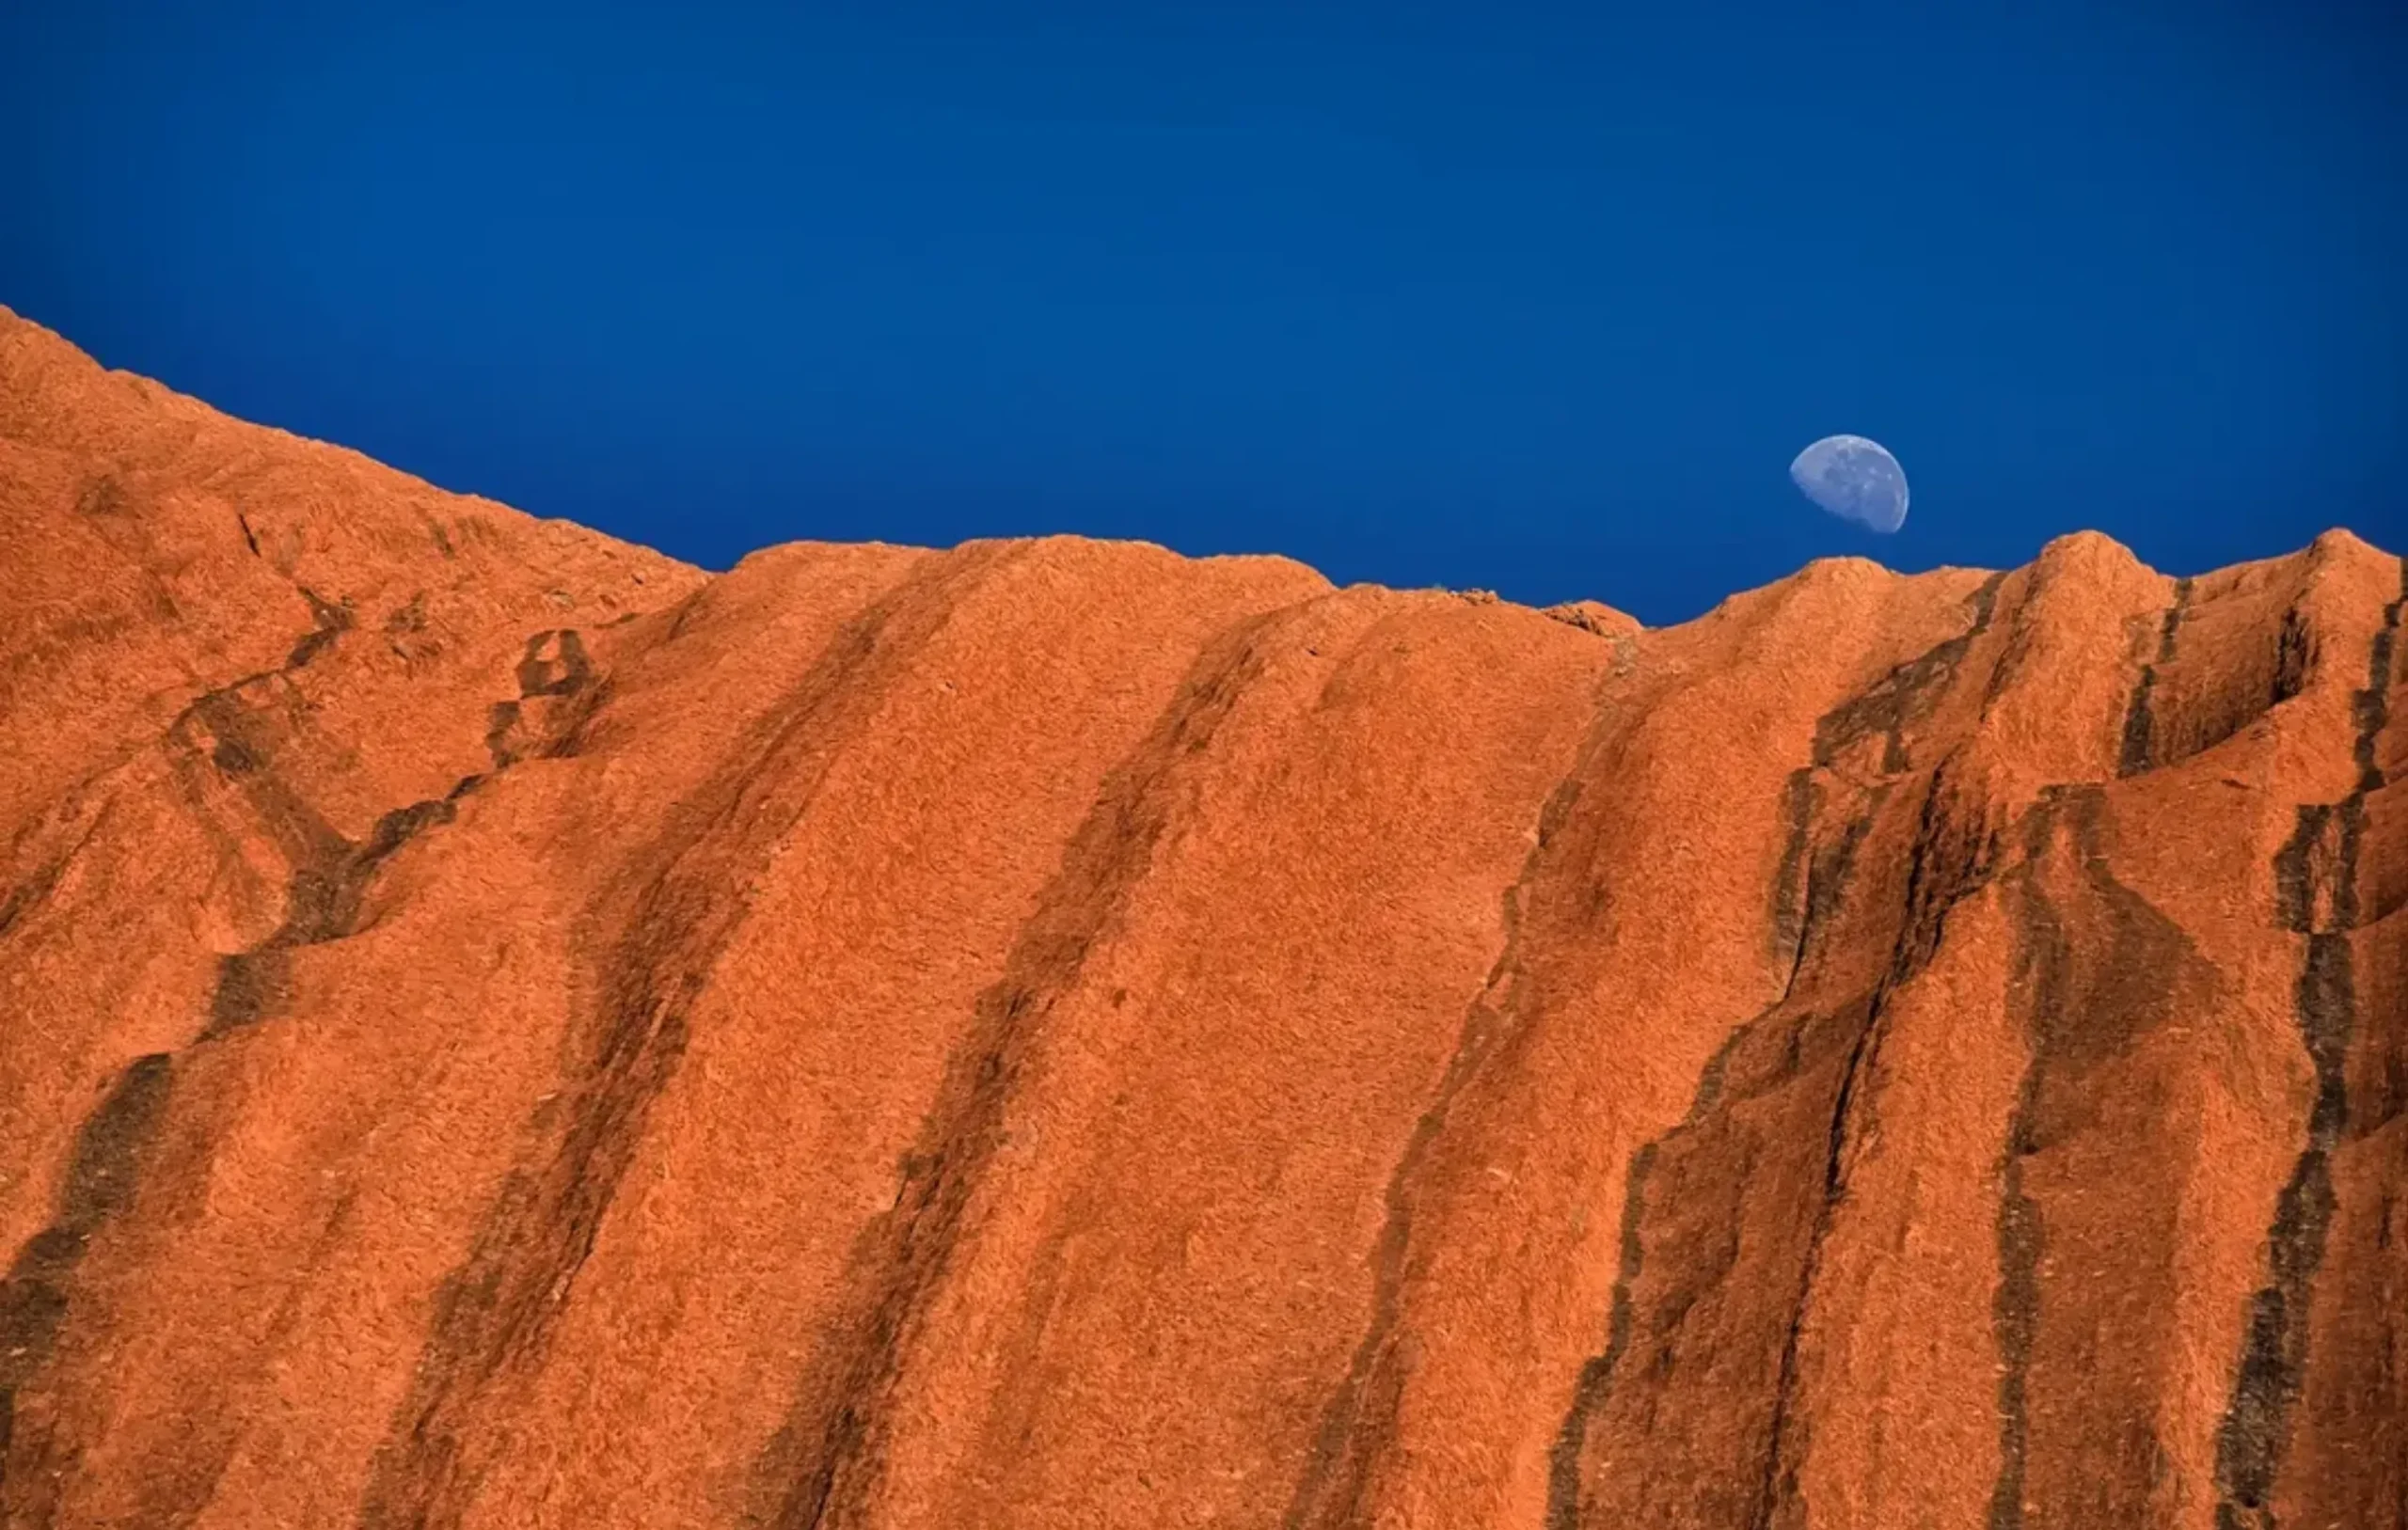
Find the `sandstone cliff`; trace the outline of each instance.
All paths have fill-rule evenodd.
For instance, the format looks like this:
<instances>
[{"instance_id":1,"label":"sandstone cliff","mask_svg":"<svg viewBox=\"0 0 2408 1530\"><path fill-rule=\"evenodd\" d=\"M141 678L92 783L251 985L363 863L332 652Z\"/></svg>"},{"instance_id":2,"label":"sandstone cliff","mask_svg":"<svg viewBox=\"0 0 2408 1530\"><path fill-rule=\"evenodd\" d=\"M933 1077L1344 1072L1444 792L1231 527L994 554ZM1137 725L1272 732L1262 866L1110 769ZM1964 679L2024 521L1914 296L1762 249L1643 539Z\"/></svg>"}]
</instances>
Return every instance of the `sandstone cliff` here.
<instances>
[{"instance_id":1,"label":"sandstone cliff","mask_svg":"<svg viewBox=\"0 0 2408 1530\"><path fill-rule=\"evenodd\" d=\"M32 1526L2395 1526L2408 1515L2408 807L2400 560L2337 531L2293 557L2176 581L2088 534L2008 575L1823 562L1677 629L1448 593L1336 588L1299 564L1079 541L771 548L719 576L214 414L0 313L0 1524Z\"/></svg>"}]
</instances>

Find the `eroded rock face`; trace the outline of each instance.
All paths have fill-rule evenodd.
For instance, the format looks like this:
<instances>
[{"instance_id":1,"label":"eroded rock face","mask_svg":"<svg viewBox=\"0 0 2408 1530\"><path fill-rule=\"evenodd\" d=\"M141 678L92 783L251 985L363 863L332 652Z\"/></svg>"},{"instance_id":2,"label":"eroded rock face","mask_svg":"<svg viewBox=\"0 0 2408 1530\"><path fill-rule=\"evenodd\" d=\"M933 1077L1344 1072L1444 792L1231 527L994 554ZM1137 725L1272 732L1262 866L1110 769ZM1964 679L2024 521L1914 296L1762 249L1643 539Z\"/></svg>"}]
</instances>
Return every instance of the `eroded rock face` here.
<instances>
[{"instance_id":1,"label":"eroded rock face","mask_svg":"<svg viewBox=\"0 0 2408 1530\"><path fill-rule=\"evenodd\" d=\"M12 1525L705 1526L2387 1526L2408 1500L2408 808L2401 562L2338 532L2294 557L2174 581L2088 534L2006 576L1828 562L1661 632L1609 611L1332 586L1298 564L1076 541L773 548L716 577L599 536L436 491L347 453L225 419L0 318L0 1522Z\"/></svg>"}]
</instances>

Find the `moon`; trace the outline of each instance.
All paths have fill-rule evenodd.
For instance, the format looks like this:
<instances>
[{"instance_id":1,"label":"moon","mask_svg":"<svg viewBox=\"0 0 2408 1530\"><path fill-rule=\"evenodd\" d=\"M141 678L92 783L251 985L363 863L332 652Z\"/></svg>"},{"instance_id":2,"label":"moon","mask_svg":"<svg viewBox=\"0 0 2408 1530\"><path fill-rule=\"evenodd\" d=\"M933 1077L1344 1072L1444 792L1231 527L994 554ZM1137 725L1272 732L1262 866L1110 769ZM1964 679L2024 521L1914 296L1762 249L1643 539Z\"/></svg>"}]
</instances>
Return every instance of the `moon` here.
<instances>
[{"instance_id":1,"label":"moon","mask_svg":"<svg viewBox=\"0 0 2408 1530\"><path fill-rule=\"evenodd\" d=\"M1842 434L1828 436L1805 448L1788 468L1792 480L1808 499L1828 513L1883 534L1897 532L1907 516L1909 485L1898 459L1877 443L1861 436Z\"/></svg>"}]
</instances>

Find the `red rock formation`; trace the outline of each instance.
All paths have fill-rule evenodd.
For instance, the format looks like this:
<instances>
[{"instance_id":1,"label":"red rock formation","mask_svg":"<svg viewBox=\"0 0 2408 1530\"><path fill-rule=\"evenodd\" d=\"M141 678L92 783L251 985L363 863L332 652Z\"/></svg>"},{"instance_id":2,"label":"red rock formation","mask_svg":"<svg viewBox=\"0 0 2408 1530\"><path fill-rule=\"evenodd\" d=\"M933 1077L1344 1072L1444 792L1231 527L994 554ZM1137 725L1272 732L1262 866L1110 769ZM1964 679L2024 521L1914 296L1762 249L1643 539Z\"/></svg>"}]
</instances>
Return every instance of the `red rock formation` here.
<instances>
[{"instance_id":1,"label":"red rock formation","mask_svg":"<svg viewBox=\"0 0 2408 1530\"><path fill-rule=\"evenodd\" d=\"M1061 539L923 549L790 544L715 577L594 534L436 491L348 453L227 419L0 318L0 1230L10 1263L0 1302L0 1522L31 1526L2389 1526L2408 1504L2408 807L2400 561L2337 531L2298 556L2176 582L2088 534L2006 576L1830 561L1661 632L1589 604L1544 614L1491 599L1332 586L1298 564Z\"/></svg>"}]
</instances>

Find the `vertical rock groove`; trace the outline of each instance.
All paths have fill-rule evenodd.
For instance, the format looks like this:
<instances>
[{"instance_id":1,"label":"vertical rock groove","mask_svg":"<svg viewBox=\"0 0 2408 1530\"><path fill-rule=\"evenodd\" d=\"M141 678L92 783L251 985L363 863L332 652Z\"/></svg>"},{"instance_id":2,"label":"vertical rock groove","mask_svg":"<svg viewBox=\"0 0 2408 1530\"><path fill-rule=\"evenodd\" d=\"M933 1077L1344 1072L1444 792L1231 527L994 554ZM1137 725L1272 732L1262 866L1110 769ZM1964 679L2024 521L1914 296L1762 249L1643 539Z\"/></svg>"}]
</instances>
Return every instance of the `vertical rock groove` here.
<instances>
[{"instance_id":1,"label":"vertical rock groove","mask_svg":"<svg viewBox=\"0 0 2408 1530\"><path fill-rule=\"evenodd\" d=\"M1824 1239L1846 1191L1847 1162L1862 1085L1877 1056L1881 1016L1889 993L1927 967L1939 949L1949 909L1988 882L1995 858L1995 839L1978 812L1968 822L1952 805L1954 775L1945 757L1927 767L1899 921L1890 958L1870 990L1834 1008L1796 1009L1801 981L1814 968L1819 936L1837 923L1858 853L1901 781L1916 767L1906 730L1927 718L1950 691L1966 655L1993 622L2001 578L1993 576L1970 597L1967 630L1902 665L1817 720L1812 765L1792 774L1783 791L1784 843L1768 911L1772 950L1787 968L1782 993L1769 1008L1735 1029L1704 1070L1688 1113L1671 1132L1636 1151L1629 1166L1621 1254L1603 1351L1583 1364L1549 1459L1547 1530L1572 1530L1582 1522L1582 1463L1590 1434L1614 1391L1642 1322L1637 1288L1648 1251L1649 1195L1667 1156L1707 1128L1718 1111L1733 1103L1725 1080L1735 1059L1778 1028L1787 1033L1781 1061L1754 1067L1741 1098L1789 1086L1805 1067L1808 1049L1835 1058L1828 1103L1816 1108L1825 1128L1819 1175L1820 1199L1799 1249L1796 1291L1771 1363L1771 1397L1758 1455L1760 1473L1735 1513L1762 1530L1793 1501L1803 1451L1794 1416L1800 1345ZM1823 849L1814 848L1814 825L1843 756L1872 737L1880 739L1877 783L1847 788L1859 800L1839 834ZM1676 1298L1680 1310L1653 1317L1651 1343L1662 1345L1695 1295ZM1668 1349L1652 1365L1661 1374Z\"/></svg>"},{"instance_id":2,"label":"vertical rock groove","mask_svg":"<svg viewBox=\"0 0 2408 1530\"><path fill-rule=\"evenodd\" d=\"M162 1053L144 1056L127 1067L78 1129L51 1222L21 1250L0 1288L0 1486L8 1485L15 1428L17 1394L49 1361L69 1311L72 1279L96 1232L131 1207L142 1158L162 1116L171 1080L169 1056Z\"/></svg>"},{"instance_id":3,"label":"vertical rock groove","mask_svg":"<svg viewBox=\"0 0 2408 1530\"><path fill-rule=\"evenodd\" d=\"M1613 721L1601 689L1574 762L1542 806L1535 840L1515 880L1502 894L1503 946L1481 991L1465 1014L1457 1043L1428 1108L1420 1114L1385 1189L1383 1223L1372 1255L1373 1291L1370 1319L1341 1380L1329 1400L1282 1524L1289 1530L1330 1530L1359 1522L1362 1493L1377 1457L1390 1443L1404 1378L1399 1349L1402 1290L1415 1257L1413 1230L1427 1164L1464 1089L1485 1069L1506 1037L1528 1022L1531 986L1522 947L1527 907L1543 873L1551 865L1560 831L1589 784Z\"/></svg>"},{"instance_id":4,"label":"vertical rock groove","mask_svg":"<svg viewBox=\"0 0 2408 1530\"><path fill-rule=\"evenodd\" d=\"M1949 812L1951 772L1945 756L1929 768L1909 854L1903 903L1889 961L1869 993L1859 1000L1828 1118L1820 1200L1807 1233L1791 1317L1783 1337L1751 1530L1768 1530L1795 1499L1804 1451L1793 1423L1803 1334L1830 1226L1846 1196L1848 1155L1861 1087L1877 1061L1889 995L1925 968L1937 954L1950 909L1988 883L1995 860L1995 844L1978 818L1968 828ZM1913 768L1903 730L1925 716L1952 689L1965 656L1993 623L2003 576L1992 576L1973 593L1969 628L1895 671L1868 695L1879 703L1851 702L1817 724L1816 764L1826 766L1860 736L1877 726L1886 733L1881 767L1892 775ZM1888 784L1875 789L1846 841L1849 858L1890 796Z\"/></svg>"},{"instance_id":5,"label":"vertical rock groove","mask_svg":"<svg viewBox=\"0 0 2408 1530\"><path fill-rule=\"evenodd\" d=\"M1811 891L1812 825L1818 806L1819 793L1813 765L1792 771L1787 781L1784 798L1785 825L1782 854L1777 870L1771 921L1772 953L1776 961L1788 970L1793 984L1803 955L1803 936L1808 921L1807 894Z\"/></svg>"},{"instance_id":6,"label":"vertical rock groove","mask_svg":"<svg viewBox=\"0 0 2408 1530\"><path fill-rule=\"evenodd\" d=\"M2099 1070L2128 1056L2172 1017L2181 983L2196 980L2200 959L2181 929L2112 873L2106 795L2096 785L2048 787L2024 818L2022 856L2007 878L2020 936L2009 977L2009 1014L2021 1014L2029 1050L1999 1163L2000 1201L1995 1224L1999 1273L1991 1311L2001 1366L1998 1394L2001 1465L1988 1514L1991 1530L2020 1530L2031 1507L2044 1507L2057 1522L2086 1523L2102 1515L2120 1523L2142 1516L2162 1452L2151 1424L2118 1413L2119 1400L2103 1393L2087 1438L2067 1443L2085 1496L2081 1504L2034 1503L2031 1409L2034 1366L2047 1317L2043 1271L2050 1244L2049 1210L2032 1178L2035 1159L2085 1133L2085 1092L2100 1087ZM2052 895L2043 881L2060 844L2070 837L2078 880L2071 897ZM2102 935L2096 958L2076 959L2075 929Z\"/></svg>"},{"instance_id":7,"label":"vertical rock groove","mask_svg":"<svg viewBox=\"0 0 2408 1530\"><path fill-rule=\"evenodd\" d=\"M2029 1443L2028 1375L2036 1326L2042 1228L2037 1207L2025 1189L2023 1164L2029 1155L2037 1091L2043 1078L2043 1050L2036 1044L2019 1086L2001 1165L2002 1191L1996 1229L2000 1277L1991 1306L2001 1366L1997 1384L2001 1465L1988 1509L1988 1530L2022 1530ZM2011 970L2010 988L2029 992L2029 1033L2052 1033L2067 1011L2069 941L2057 907L2041 884L2040 870L2054 836L2060 798L2047 794L2026 817L2022 860L2009 878L2022 931Z\"/></svg>"},{"instance_id":8,"label":"vertical rock groove","mask_svg":"<svg viewBox=\"0 0 2408 1530\"><path fill-rule=\"evenodd\" d=\"M1784 793L1784 845L1776 882L1770 923L1787 970L1782 997L1772 1007L1733 1030L1704 1066L1687 1112L1671 1132L1634 1150L1628 1166L1619 1236L1617 1274L1609 1301L1605 1346L1576 1372L1570 1406L1550 1449L1545 1530L1578 1530L1581 1521L1581 1468L1591 1427L1609 1397L1637 1327L1636 1289L1645 1260L1645 1199L1659 1156L1701 1125L1719 1100L1729 1059L1751 1034L1782 1010L1815 938L1835 907L1851 860L1854 840L1846 836L1828 854L1816 855L1812 844L1814 815L1820 797L1811 768L1790 775ZM1803 867L1803 887L1795 884Z\"/></svg>"},{"instance_id":9,"label":"vertical rock groove","mask_svg":"<svg viewBox=\"0 0 2408 1530\"><path fill-rule=\"evenodd\" d=\"M281 747L243 696L309 665L352 627L350 612L304 590L317 621L314 630L296 644L284 668L198 697L171 726L166 740L190 759L202 759L233 786L291 865L283 916L275 931L248 949L220 957L203 1021L186 1053L152 1053L132 1063L79 1133L60 1221L26 1245L9 1284L40 1317L38 1336L0 1370L8 1396L37 1377L68 1314L73 1277L94 1233L133 1207L140 1165L135 1146L154 1130L172 1099L180 1058L272 1018L290 1002L290 954L359 933L365 897L382 865L420 833L455 820L458 801L490 777L465 776L446 797L415 802L384 813L356 843L334 828L277 767ZM200 1431L187 1441L195 1470L178 1472L153 1461L145 1513L163 1527L186 1524L201 1511L233 1438ZM518 674L523 694L591 699L599 691L577 632L562 629L530 638ZM84 1443L49 1430L38 1440L12 1442L13 1429L0 1428L0 1486L8 1480L13 1443L20 1477L62 1475L81 1454ZM94 1144L112 1144L106 1171L86 1168ZM109 1194L99 1201L76 1187L96 1175L108 1181ZM537 654L548 643L562 655L558 674Z\"/></svg>"},{"instance_id":10,"label":"vertical rock groove","mask_svg":"<svg viewBox=\"0 0 2408 1530\"><path fill-rule=\"evenodd\" d=\"M2351 697L2357 781L2340 802L2300 806L2293 833L2273 861L2277 914L2283 928L2302 937L2302 958L2293 991L2294 1015L2315 1080L2305 1144L2279 1197L2267 1238L2268 1281L2251 1298L2229 1403L2218 1433L2215 1470L2217 1530L2277 1530L2273 1495L2291 1438L2293 1412L2306 1373L2311 1292L2324 1254L2337 1203L2331 1159L2350 1123L2346 1063L2357 1009L2351 934L2361 923L2358 867L2369 794L2385 785L2375 751L2388 718L2388 693L2403 608L2408 608L2408 561L2403 561L2401 596L2389 604L2370 645L2366 685Z\"/></svg>"},{"instance_id":11,"label":"vertical rock groove","mask_svg":"<svg viewBox=\"0 0 2408 1530\"><path fill-rule=\"evenodd\" d=\"M1870 992L1858 1001L1846 1055L1830 1107L1824 1156L1821 1200L1808 1232L1790 1323L1783 1338L1757 1506L1751 1522L1752 1530L1769 1530L1796 1500L1804 1447L1794 1436L1793 1418L1798 1382L1799 1353L1810 1303L1820 1276L1824 1244L1847 1194L1849 1153L1860 1091L1877 1065L1890 995L1927 968L1941 945L1948 915L1957 904L1988 885L1997 861L1997 841L1978 814L1969 826L1950 812L1951 772L1945 759L1929 774L1909 854L1900 918L1889 960ZM1882 804L1878 792L1850 833L1861 837Z\"/></svg>"},{"instance_id":12,"label":"vertical rock groove","mask_svg":"<svg viewBox=\"0 0 2408 1530\"><path fill-rule=\"evenodd\" d=\"M168 726L164 742L187 758L201 758L238 786L292 868L285 918L277 931L251 952L222 958L197 1046L262 1017L281 995L281 952L346 932L364 881L416 824L397 826L412 810L389 816L369 847L352 847L272 770L273 749L243 706L245 692L283 683L322 655L354 625L351 609L302 589L313 615L312 630L295 642L280 669L245 677L194 699ZM23 1500L16 1488L29 1482L38 1522L51 1512L43 1505L83 1446L51 1427L30 1434L16 1428L18 1396L39 1381L75 1304L76 1276L97 1234L134 1208L147 1145L166 1112L174 1083L174 1054L155 1051L127 1064L77 1130L53 1222L21 1250L0 1292L0 1488L9 1488L9 1511ZM37 888L43 894L64 866L63 859ZM196 733L204 730L214 744L204 752Z\"/></svg>"},{"instance_id":13,"label":"vertical rock groove","mask_svg":"<svg viewBox=\"0 0 2408 1530\"><path fill-rule=\"evenodd\" d=\"M689 1012L750 909L741 889L813 804L850 726L858 726L884 686L950 618L960 591L1014 553L980 546L929 559L846 624L739 760L671 815L669 834L636 863L646 868L603 962L590 1020L563 1089L570 1105L559 1126L530 1128L543 1145L506 1178L461 1264L437 1290L434 1320L409 1390L373 1459L357 1522L366 1530L456 1526L472 1501L483 1468L480 1433L493 1392L540 1357L634 1155L650 1108L683 1059Z\"/></svg>"},{"instance_id":14,"label":"vertical rock groove","mask_svg":"<svg viewBox=\"0 0 2408 1530\"><path fill-rule=\"evenodd\" d=\"M1951 689L1958 670L1973 643L1990 629L2004 575L1991 575L1968 599L1972 619L1965 631L1891 670L1866 691L1842 703L1817 721L1814 761L1818 769L1831 766L1843 752L1862 740L1879 734L1884 744L1878 770L1889 777L1904 773L1913 765L1904 736L1909 724L1924 720Z\"/></svg>"},{"instance_id":15,"label":"vertical rock groove","mask_svg":"<svg viewBox=\"0 0 2408 1530\"><path fill-rule=\"evenodd\" d=\"M1640 1275L1645 1253L1641 1233L1646 1191L1659 1147L1651 1141L1635 1150L1629 1162L1618 1242L1618 1270L1610 1300L1605 1349L1584 1363L1576 1377L1572 1404L1550 1449L1545 1530L1577 1530L1581 1458L1592 1418L1605 1401L1616 1371L1629 1347L1636 1318L1632 1288ZM1711 1081L1719 1077L1719 1069L1710 1065L1699 1092L1699 1100L1711 1099ZM1701 1111L1694 1103L1689 1114L1693 1119Z\"/></svg>"},{"instance_id":16,"label":"vertical rock groove","mask_svg":"<svg viewBox=\"0 0 2408 1530\"><path fill-rule=\"evenodd\" d=\"M806 1368L797 1404L756 1464L753 1520L787 1530L859 1523L865 1515L882 1474L904 1358L956 1254L970 1207L1004 1141L1007 1110L1041 1047L1050 1012L1076 986L1088 953L1118 923L1129 896L1180 825L1177 799L1185 781L1208 765L1212 739L1262 664L1262 642L1296 607L1251 617L1210 644L1139 747L1109 774L1009 954L1001 978L979 996L969 1026L955 1047L911 1154L895 1205L863 1231L842 1280L840 1305Z\"/></svg>"},{"instance_id":17,"label":"vertical rock groove","mask_svg":"<svg viewBox=\"0 0 2408 1530\"><path fill-rule=\"evenodd\" d=\"M2143 666L2125 720L2118 766L2119 775L2130 776L2145 773L2155 764L2156 722L2152 709L2152 696L2162 669L2175 658L2178 633L2193 596L2194 581L2187 577L2176 581L2174 601L2164 614L2154 657Z\"/></svg>"},{"instance_id":18,"label":"vertical rock groove","mask_svg":"<svg viewBox=\"0 0 2408 1530\"><path fill-rule=\"evenodd\" d=\"M1545 1530L1576 1530L1581 1523L1581 1464L1592 1425L1614 1392L1624 1361L1638 1337L1640 1315L1636 1287L1645 1267L1648 1195L1665 1154L1678 1151L1711 1125L1717 1108L1725 1102L1729 1067L1742 1049L1781 1022L1787 1021L1792 1058L1777 1070L1780 1082L1792 1078L1804 1033L1823 1023L1823 1016L1792 1013L1789 1006L1797 977L1838 911L1867 821L1859 818L1823 853L1803 855L1809 868L1803 894L1799 944L1779 1001L1732 1032L1703 1067L1689 1108L1671 1131L1635 1149L1628 1168L1619 1243L1619 1264L1608 1310L1605 1348L1584 1364L1576 1377L1572 1401L1550 1450ZM1679 1313L1656 1316L1650 1336L1660 1342L1679 1322ZM1785 1382L1792 1355L1783 1354L1780 1379ZM1800 824L1792 832L1810 835L1812 826Z\"/></svg>"}]
</instances>

